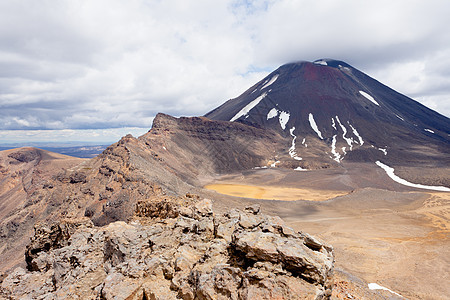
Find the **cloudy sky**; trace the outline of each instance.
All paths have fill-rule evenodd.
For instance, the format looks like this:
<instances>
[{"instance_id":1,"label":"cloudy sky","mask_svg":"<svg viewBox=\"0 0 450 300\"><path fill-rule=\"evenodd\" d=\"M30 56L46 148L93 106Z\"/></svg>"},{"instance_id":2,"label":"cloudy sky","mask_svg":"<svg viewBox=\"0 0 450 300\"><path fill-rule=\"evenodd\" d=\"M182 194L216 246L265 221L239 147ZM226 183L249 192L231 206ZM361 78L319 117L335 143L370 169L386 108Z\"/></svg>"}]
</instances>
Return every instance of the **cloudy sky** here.
<instances>
[{"instance_id":1,"label":"cloudy sky","mask_svg":"<svg viewBox=\"0 0 450 300\"><path fill-rule=\"evenodd\" d=\"M57 141L72 140L112 142L128 132L139 135L148 130L156 113L163 112L177 116L202 115L229 99L235 97L282 64L293 61L332 58L343 60L387 85L445 115L450 117L450 2L446 0L383 0L373 1L351 0L264 0L258 1L228 0L1 0L0 5L0 143L28 141Z\"/></svg>"}]
</instances>

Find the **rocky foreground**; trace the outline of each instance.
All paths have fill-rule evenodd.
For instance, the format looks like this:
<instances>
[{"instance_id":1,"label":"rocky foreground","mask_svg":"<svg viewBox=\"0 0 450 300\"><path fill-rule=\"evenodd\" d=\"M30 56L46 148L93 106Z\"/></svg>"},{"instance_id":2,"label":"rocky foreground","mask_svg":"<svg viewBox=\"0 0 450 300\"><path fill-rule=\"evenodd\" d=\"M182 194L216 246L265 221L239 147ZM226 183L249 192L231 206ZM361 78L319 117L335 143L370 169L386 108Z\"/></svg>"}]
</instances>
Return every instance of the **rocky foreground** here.
<instances>
[{"instance_id":1,"label":"rocky foreground","mask_svg":"<svg viewBox=\"0 0 450 300\"><path fill-rule=\"evenodd\" d=\"M35 225L35 233L26 251L27 270L17 268L1 281L0 295L5 298L40 299L246 299L325 299L331 297L332 277L334 258L332 248L315 238L287 227L279 217L273 217L261 214L259 206L248 207L243 211L233 209L222 215L214 215L211 200L203 199L186 203L162 200L158 202L142 201L137 203L134 217L127 223L122 221L114 222L102 227L97 227L87 218L61 222L50 225Z\"/></svg>"}]
</instances>

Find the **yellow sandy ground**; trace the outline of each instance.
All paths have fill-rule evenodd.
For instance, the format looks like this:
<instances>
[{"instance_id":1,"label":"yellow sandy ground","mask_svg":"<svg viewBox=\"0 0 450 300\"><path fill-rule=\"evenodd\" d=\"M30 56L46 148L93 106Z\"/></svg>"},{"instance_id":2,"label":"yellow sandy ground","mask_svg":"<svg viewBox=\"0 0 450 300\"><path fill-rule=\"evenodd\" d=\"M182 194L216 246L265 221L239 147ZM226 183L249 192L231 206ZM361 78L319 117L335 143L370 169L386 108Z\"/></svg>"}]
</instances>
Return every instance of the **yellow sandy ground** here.
<instances>
[{"instance_id":1,"label":"yellow sandy ground","mask_svg":"<svg viewBox=\"0 0 450 300\"><path fill-rule=\"evenodd\" d=\"M206 189L213 190L219 193L239 197L252 198L256 199L290 201L300 200L317 201L322 201L347 194L349 192L325 190L319 190L295 188L264 186L259 186L235 184L210 184L205 186Z\"/></svg>"},{"instance_id":2,"label":"yellow sandy ground","mask_svg":"<svg viewBox=\"0 0 450 300\"><path fill-rule=\"evenodd\" d=\"M447 238L450 231L450 193L430 193L430 197L425 202L423 207L417 210L418 213L424 214L430 219L432 226L440 229L439 232L441 233L445 233Z\"/></svg>"}]
</instances>

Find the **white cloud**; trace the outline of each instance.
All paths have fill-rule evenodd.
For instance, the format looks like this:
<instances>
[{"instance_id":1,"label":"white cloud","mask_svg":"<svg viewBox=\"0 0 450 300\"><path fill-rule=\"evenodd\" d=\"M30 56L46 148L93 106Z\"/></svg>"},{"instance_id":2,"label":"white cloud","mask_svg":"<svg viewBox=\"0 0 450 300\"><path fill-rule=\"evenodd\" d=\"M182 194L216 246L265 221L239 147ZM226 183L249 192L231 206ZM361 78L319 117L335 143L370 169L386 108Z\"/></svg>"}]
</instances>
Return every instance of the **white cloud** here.
<instances>
[{"instance_id":1,"label":"white cloud","mask_svg":"<svg viewBox=\"0 0 450 300\"><path fill-rule=\"evenodd\" d=\"M70 141L71 142L83 142L81 143L110 144L116 142L122 137L128 134L131 134L136 137L143 135L148 131L148 128L125 127L123 128L97 129L75 130L68 129L60 130L4 130L0 131L0 142L3 146L9 144L25 146L23 145L33 145L37 143L45 142L62 143Z\"/></svg>"},{"instance_id":2,"label":"white cloud","mask_svg":"<svg viewBox=\"0 0 450 300\"><path fill-rule=\"evenodd\" d=\"M450 4L444 0L417 1L378 1L372 2L352 0L336 1L303 1L281 0L277 1L137 0L60 1L54 2L18 0L0 2L0 129L60 129L67 128L150 127L152 118L158 111L176 115L202 115L230 98L235 97L278 66L287 62L329 57L343 60L399 91L428 105L445 115L450 116L448 101L450 94L450 36L447 19L450 14Z\"/></svg>"}]
</instances>

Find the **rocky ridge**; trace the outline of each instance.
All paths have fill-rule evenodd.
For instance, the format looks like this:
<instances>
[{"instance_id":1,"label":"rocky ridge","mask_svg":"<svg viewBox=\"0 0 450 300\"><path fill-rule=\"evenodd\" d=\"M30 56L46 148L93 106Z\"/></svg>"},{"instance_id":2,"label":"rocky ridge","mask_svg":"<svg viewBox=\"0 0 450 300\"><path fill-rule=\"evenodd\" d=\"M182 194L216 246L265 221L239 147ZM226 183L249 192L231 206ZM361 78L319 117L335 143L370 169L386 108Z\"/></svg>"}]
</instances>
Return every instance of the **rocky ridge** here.
<instances>
[{"instance_id":1,"label":"rocky ridge","mask_svg":"<svg viewBox=\"0 0 450 300\"><path fill-rule=\"evenodd\" d=\"M128 223L120 221L98 228L87 218L66 220L53 225L36 224L35 234L27 248L27 270L17 268L1 281L0 295L7 298L60 299L64 298L77 299L320 299L330 298L334 257L332 248L321 241L305 233L292 230L278 217L273 217L262 214L258 205L246 207L244 211L233 209L219 216L213 212L211 199L196 200L192 199L183 203L163 200L149 202L143 201L136 204L135 215Z\"/></svg>"},{"instance_id":2,"label":"rocky ridge","mask_svg":"<svg viewBox=\"0 0 450 300\"><path fill-rule=\"evenodd\" d=\"M55 222L64 218L72 218L89 217L96 226L103 226L115 221L126 221L132 216L136 203L144 200L189 198L190 193L198 194L200 189L199 176L250 169L257 166L266 165L277 154L281 137L277 133L240 124L218 121L212 121L205 118L176 118L160 113L155 119L153 128L139 139L129 135L110 146L99 156L90 160L84 160L65 157L70 163L63 164L63 159L49 161L50 152L32 148L8 150L0 152L0 226L0 254L8 259L0 260L0 273L23 263L23 252L26 244L33 233L33 226L38 222ZM46 163L46 168L39 167Z\"/></svg>"},{"instance_id":3,"label":"rocky ridge","mask_svg":"<svg viewBox=\"0 0 450 300\"><path fill-rule=\"evenodd\" d=\"M42 210L42 203L44 198L43 191L43 187L50 188L52 185L52 177L65 169L69 169L83 162L85 160L49 152L44 150L33 148L21 148L17 149L0 151L0 258L0 273L23 262L23 256L22 254L32 232L32 227L39 215L44 214Z\"/></svg>"}]
</instances>

